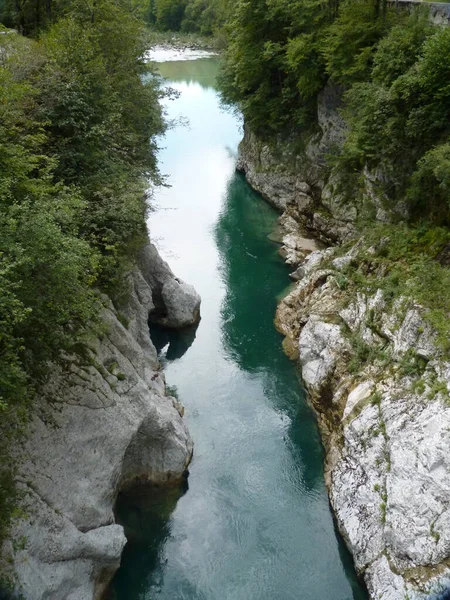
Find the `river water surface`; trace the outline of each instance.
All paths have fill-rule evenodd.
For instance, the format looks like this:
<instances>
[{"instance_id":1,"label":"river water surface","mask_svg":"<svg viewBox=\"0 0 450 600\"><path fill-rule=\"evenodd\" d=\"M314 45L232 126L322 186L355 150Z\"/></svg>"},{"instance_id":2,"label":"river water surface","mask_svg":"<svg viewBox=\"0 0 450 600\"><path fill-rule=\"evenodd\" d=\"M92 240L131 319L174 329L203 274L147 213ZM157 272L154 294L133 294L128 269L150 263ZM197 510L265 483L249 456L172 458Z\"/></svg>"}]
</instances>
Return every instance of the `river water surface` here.
<instances>
[{"instance_id":1,"label":"river water surface","mask_svg":"<svg viewBox=\"0 0 450 600\"><path fill-rule=\"evenodd\" d=\"M167 379L186 408L186 421L196 445L187 488L160 495L153 490L143 490L119 499L117 511L129 539L113 588L116 600L365 600L366 596L356 580L350 558L335 530L323 479L323 453L317 426L297 377L295 366L282 353L281 338L272 326L277 298L288 283L288 272L269 237L278 215L234 171L237 148L242 132L238 117L221 110L215 86L217 58L160 63L159 71L181 95L166 103L169 118L186 118L189 123L171 129L162 142L161 169L171 186L157 193L156 210L148 220L152 237L177 276L194 285L202 297L202 319L197 331L167 338L155 330L152 338L159 344Z\"/></svg>"}]
</instances>

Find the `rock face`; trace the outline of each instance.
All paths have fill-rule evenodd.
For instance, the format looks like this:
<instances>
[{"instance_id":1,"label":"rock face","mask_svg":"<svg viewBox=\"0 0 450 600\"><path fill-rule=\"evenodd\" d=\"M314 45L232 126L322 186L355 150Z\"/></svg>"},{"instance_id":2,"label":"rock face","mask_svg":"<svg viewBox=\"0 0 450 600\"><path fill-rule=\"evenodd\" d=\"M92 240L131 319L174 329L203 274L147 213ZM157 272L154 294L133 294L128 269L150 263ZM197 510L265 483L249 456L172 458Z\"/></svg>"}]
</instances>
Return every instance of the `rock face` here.
<instances>
[{"instance_id":1,"label":"rock face","mask_svg":"<svg viewBox=\"0 0 450 600\"><path fill-rule=\"evenodd\" d=\"M113 509L118 492L133 481L149 481L158 484L176 483L185 476L192 454L193 444L180 415L180 403L166 394L165 380L148 333L148 318L160 301L161 285L172 327L199 319L199 297L191 287L181 283L173 298L169 294L176 280L171 271L159 257L154 247L150 246L143 250L139 265L130 276L131 296L128 304L120 314L108 300L104 310L105 332L103 338L92 340L90 365L73 365L68 372L56 372L40 401L30 427L30 434L22 451L19 478L25 516L15 523L11 541L3 549L3 558L26 600L98 600L119 565L125 539L122 527L114 523Z\"/></svg>"},{"instance_id":2,"label":"rock face","mask_svg":"<svg viewBox=\"0 0 450 600\"><path fill-rule=\"evenodd\" d=\"M169 328L180 329L197 323L200 319L200 297L192 286L175 277L167 263L160 257L156 249L152 244L148 244L141 252L138 259L138 263L145 280L152 290L154 305L150 312L150 321Z\"/></svg>"},{"instance_id":3,"label":"rock face","mask_svg":"<svg viewBox=\"0 0 450 600\"><path fill-rule=\"evenodd\" d=\"M383 175L366 171L358 200L346 201L338 174L325 167L324 155L334 146L341 145L345 128L337 111L340 91L330 83L319 99L318 111L319 132L309 140L303 152L297 156L285 152L281 141L268 147L246 128L237 168L244 172L250 184L282 212L277 240L282 242L281 255L294 270L291 274L296 286L279 304L275 324L284 337L283 346L289 357L300 362L304 383L316 412L326 451L325 478L339 528L354 558L357 571L365 580L371 600L419 600L448 597L450 586L450 365L441 354L421 307L402 299L392 305L381 290L366 295L355 285L348 285L348 270L367 261L366 271L370 273L370 248L361 249L365 242L357 239L355 224L361 212L369 206L378 221L390 221L392 217L376 185ZM346 253L339 246L322 249L307 238L312 235L325 245L346 242Z\"/></svg>"},{"instance_id":4,"label":"rock face","mask_svg":"<svg viewBox=\"0 0 450 600\"><path fill-rule=\"evenodd\" d=\"M341 147L345 138L346 126L339 112L343 91L330 81L318 97L317 119L318 132L310 136L303 150L297 154L293 154L294 140L272 140L270 146L256 137L248 128L244 126L244 137L240 145L237 169L243 172L251 186L279 210L288 213L306 231L328 244L351 239L355 233L355 223L362 214L373 213L380 222L389 222L399 217L405 217L405 206L397 205L394 210L385 208L392 205L380 191L383 174L365 169L358 193L348 197L346 177L341 177L337 168L330 168L325 157Z\"/></svg>"},{"instance_id":5,"label":"rock face","mask_svg":"<svg viewBox=\"0 0 450 600\"><path fill-rule=\"evenodd\" d=\"M433 24L441 26L446 26L450 25L450 6L448 3L430 2L429 10L430 20ZM416 8L420 4L421 0L399 0L399 6L404 10L410 12Z\"/></svg>"},{"instance_id":6,"label":"rock face","mask_svg":"<svg viewBox=\"0 0 450 600\"><path fill-rule=\"evenodd\" d=\"M279 330L288 338L290 347L296 346L304 382L317 413L327 453L325 475L331 501L340 530L353 554L357 571L364 576L371 598L385 600L423 599L450 587L450 363L444 360L434 342L433 334L419 306L400 302L390 308L380 289L372 296L344 292L339 284L349 262L359 259L354 247L350 252L336 259L337 249L312 253L303 266L305 275L279 306L276 321Z\"/></svg>"},{"instance_id":7,"label":"rock face","mask_svg":"<svg viewBox=\"0 0 450 600\"><path fill-rule=\"evenodd\" d=\"M318 119L319 131L310 137L303 151L294 156L291 150L292 144L280 140L270 146L258 139L248 128L244 126L244 138L240 144L237 169L244 172L250 185L279 210L288 212L306 231L313 231L315 235L327 243L351 236L353 232L353 225L358 215L358 210L356 206L349 207L342 192L337 193L338 179L326 166L326 154L343 143L345 132L345 124L338 111L340 104L342 92L339 87L329 83L319 96L318 103Z\"/></svg>"}]
</instances>

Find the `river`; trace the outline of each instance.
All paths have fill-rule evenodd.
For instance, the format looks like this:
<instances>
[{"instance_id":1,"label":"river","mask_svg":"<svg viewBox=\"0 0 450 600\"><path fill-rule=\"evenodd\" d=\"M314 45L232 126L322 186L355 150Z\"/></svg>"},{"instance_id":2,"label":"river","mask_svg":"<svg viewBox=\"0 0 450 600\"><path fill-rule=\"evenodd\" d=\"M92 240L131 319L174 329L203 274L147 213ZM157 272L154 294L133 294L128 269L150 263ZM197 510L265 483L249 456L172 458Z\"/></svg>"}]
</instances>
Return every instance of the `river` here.
<instances>
[{"instance_id":1,"label":"river","mask_svg":"<svg viewBox=\"0 0 450 600\"><path fill-rule=\"evenodd\" d=\"M121 566L112 584L116 600L363 600L367 596L357 581L349 555L335 529L323 479L323 452L314 416L307 403L294 366L282 352L281 339L272 325L277 299L289 282L287 269L277 254L277 246L268 239L278 216L247 184L234 167L242 129L238 116L223 111L214 85L218 66L217 58L162 62L158 69L180 96L165 102L168 117L180 121L161 142L161 169L171 186L158 191L148 225L153 239L177 276L194 285L202 297L202 319L197 331L169 336L154 330L151 335L159 347L168 383L186 408L185 418L196 446L187 486L162 494L143 488L118 499L117 517L125 526L128 539Z\"/></svg>"}]
</instances>

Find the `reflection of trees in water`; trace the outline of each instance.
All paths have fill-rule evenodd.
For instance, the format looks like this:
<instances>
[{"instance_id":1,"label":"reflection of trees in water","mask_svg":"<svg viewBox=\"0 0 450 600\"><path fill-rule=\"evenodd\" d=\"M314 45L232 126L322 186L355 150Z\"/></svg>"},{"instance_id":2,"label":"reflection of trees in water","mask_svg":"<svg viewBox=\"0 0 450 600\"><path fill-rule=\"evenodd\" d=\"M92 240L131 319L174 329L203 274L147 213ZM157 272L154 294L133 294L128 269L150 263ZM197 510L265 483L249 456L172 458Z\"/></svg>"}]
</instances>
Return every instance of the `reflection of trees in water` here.
<instances>
[{"instance_id":1,"label":"reflection of trees in water","mask_svg":"<svg viewBox=\"0 0 450 600\"><path fill-rule=\"evenodd\" d=\"M171 61L158 64L158 70L161 75L172 82L184 82L188 84L198 84L204 89L211 89L215 87L215 82L218 71L218 60L213 58L206 58L189 61Z\"/></svg>"},{"instance_id":2,"label":"reflection of trees in water","mask_svg":"<svg viewBox=\"0 0 450 600\"><path fill-rule=\"evenodd\" d=\"M287 283L287 269L277 254L277 246L266 238L275 224L276 213L250 188L241 174L236 174L229 183L226 203L215 230L216 241L221 258L221 270L226 289L225 299L221 308L222 324L222 341L228 355L247 373L259 373L263 380L264 392L276 408L289 416L291 423L286 440L294 462L301 466L303 485L309 489L323 487L322 462L323 457L320 438L311 409L305 401L294 366L283 353L281 347L281 337L276 331L273 323L276 307L276 297Z\"/></svg>"},{"instance_id":3,"label":"reflection of trees in water","mask_svg":"<svg viewBox=\"0 0 450 600\"><path fill-rule=\"evenodd\" d=\"M170 536L170 518L178 501L188 490L187 479L183 484L171 488L148 485L139 485L119 494L115 507L116 521L124 527L127 543L122 557L121 566L115 577L107 600L115 600L119 598L133 600L147 598L147 593L151 590L157 591L162 582L164 565L160 555L165 542Z\"/></svg>"},{"instance_id":4,"label":"reflection of trees in water","mask_svg":"<svg viewBox=\"0 0 450 600\"><path fill-rule=\"evenodd\" d=\"M227 350L244 370L250 372L268 368L272 371L276 370L276 363L280 362L280 353L277 345L281 339L274 330L272 322L276 306L275 296L285 284L286 276L286 269L276 254L277 246L268 242L267 237L274 223L276 215L250 188L241 174L236 174L228 185L226 205L220 216L215 232L217 245L221 256L221 273L226 286L226 296L221 308L223 341Z\"/></svg>"}]
</instances>

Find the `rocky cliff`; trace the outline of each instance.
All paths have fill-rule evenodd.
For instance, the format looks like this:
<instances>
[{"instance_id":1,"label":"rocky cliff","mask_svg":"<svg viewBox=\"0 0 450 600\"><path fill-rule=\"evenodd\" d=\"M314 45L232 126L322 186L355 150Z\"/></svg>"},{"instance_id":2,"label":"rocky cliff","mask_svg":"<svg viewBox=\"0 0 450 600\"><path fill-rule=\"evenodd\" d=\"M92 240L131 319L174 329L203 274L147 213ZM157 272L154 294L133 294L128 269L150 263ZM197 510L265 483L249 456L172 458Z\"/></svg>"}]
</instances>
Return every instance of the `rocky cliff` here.
<instances>
[{"instance_id":1,"label":"rocky cliff","mask_svg":"<svg viewBox=\"0 0 450 600\"><path fill-rule=\"evenodd\" d=\"M303 275L295 288L279 305L276 320L278 329L287 337L284 343L291 356L300 360L303 379L317 413L326 451L326 481L339 528L353 554L357 571L364 576L371 599L394 600L428 598L431 592L443 589L450 581L450 402L450 363L444 360L435 344L433 333L423 316L422 307L400 300L392 308L381 289L372 295L342 288L352 264L371 263L356 245L344 255L339 247L311 253L302 265Z\"/></svg>"},{"instance_id":2,"label":"rocky cliff","mask_svg":"<svg viewBox=\"0 0 450 600\"><path fill-rule=\"evenodd\" d=\"M244 126L244 138L240 144L237 169L243 172L251 186L279 210L291 216L302 228L327 244L345 241L352 238L356 230L355 225L363 215L371 214L376 220L387 223L406 215L406 206L399 204L393 209L391 204L380 190L381 173L366 170L358 184L358 195L348 189L348 174L341 174L338 167L330 167L329 155L336 153L344 142L346 126L340 114L343 89L329 81L318 97L317 120L317 130L309 134L299 147L298 139L276 140L270 146L257 138L248 128Z\"/></svg>"},{"instance_id":3,"label":"rocky cliff","mask_svg":"<svg viewBox=\"0 0 450 600\"><path fill-rule=\"evenodd\" d=\"M439 597L450 585L450 365L438 344L422 308L411 299L399 298L394 302L380 289L364 293L352 279L352 272L357 270L371 274L373 280L384 278L376 258L384 250L358 238L356 224L360 212L369 206L378 221L389 221L391 217L376 192L376 175L366 172L360 201L347 202L337 184L337 174L326 167L325 154L342 140L344 126L336 110L339 103L339 90L329 86L320 97L318 119L320 127L297 156L284 152L281 142L271 147L262 143L247 129L241 146L238 168L244 171L250 184L283 213L280 219L282 255L293 268L292 278L297 281L294 288L278 307L275 324L284 337L286 354L300 362L304 384L317 414L326 452L325 476L331 502L339 528L353 555L357 571L364 578L371 598L379 600L408 600ZM322 241L320 250L311 235Z\"/></svg>"},{"instance_id":4,"label":"rocky cliff","mask_svg":"<svg viewBox=\"0 0 450 600\"><path fill-rule=\"evenodd\" d=\"M128 302L119 313L106 297L103 315L104 333L101 339L93 337L87 364L73 364L68 372L56 372L37 405L26 444L20 451L18 477L22 499L21 516L15 521L10 540L3 549L3 570L10 574L25 600L98 600L120 564L121 553L126 542L122 527L115 523L113 509L118 492L132 482L145 481L157 484L176 484L185 476L193 451L192 441L181 417L183 407L166 393L165 381L148 330L149 318L171 327L182 327L199 321L200 299L193 288L176 278L151 244L141 251L137 266L129 276L131 294Z\"/></svg>"}]
</instances>

